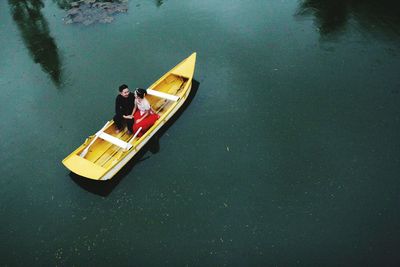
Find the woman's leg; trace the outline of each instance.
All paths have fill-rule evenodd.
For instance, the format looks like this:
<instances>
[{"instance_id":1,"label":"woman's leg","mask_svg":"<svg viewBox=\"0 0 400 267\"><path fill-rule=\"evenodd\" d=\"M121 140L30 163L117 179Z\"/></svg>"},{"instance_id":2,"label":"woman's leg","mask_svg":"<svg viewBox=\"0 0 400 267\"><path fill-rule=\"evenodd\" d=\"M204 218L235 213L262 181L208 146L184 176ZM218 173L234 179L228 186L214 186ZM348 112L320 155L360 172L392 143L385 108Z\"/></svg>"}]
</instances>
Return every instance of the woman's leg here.
<instances>
[{"instance_id":1,"label":"woman's leg","mask_svg":"<svg viewBox=\"0 0 400 267\"><path fill-rule=\"evenodd\" d=\"M143 127L138 135L139 137L141 136L158 120L159 116L160 115L154 114L149 114L148 116L138 123L135 123L133 126L133 131L135 134L137 130L141 127ZM134 115L134 118L135 122L139 119L141 118L140 112L138 111L136 111Z\"/></svg>"},{"instance_id":2,"label":"woman's leg","mask_svg":"<svg viewBox=\"0 0 400 267\"><path fill-rule=\"evenodd\" d=\"M141 127L142 127L141 133L144 134L148 129L152 127L159 117L157 114L150 114L138 124L138 128Z\"/></svg>"},{"instance_id":3,"label":"woman's leg","mask_svg":"<svg viewBox=\"0 0 400 267\"><path fill-rule=\"evenodd\" d=\"M137 123L136 122L141 118L140 111L138 110L136 110L134 114L134 119L135 123L133 125L133 133L136 133L137 131L141 126L141 122ZM141 131L138 135L138 137L142 136L142 129Z\"/></svg>"}]
</instances>

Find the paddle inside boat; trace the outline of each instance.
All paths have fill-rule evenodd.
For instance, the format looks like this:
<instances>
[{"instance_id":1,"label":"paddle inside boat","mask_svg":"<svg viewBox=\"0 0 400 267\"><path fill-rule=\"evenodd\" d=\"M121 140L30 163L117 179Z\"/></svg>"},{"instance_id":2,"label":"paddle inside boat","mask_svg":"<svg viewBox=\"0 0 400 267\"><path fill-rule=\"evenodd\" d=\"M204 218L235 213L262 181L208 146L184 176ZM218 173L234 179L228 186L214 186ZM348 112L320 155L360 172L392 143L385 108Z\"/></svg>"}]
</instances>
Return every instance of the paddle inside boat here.
<instances>
[{"instance_id":1,"label":"paddle inside boat","mask_svg":"<svg viewBox=\"0 0 400 267\"><path fill-rule=\"evenodd\" d=\"M148 88L146 97L152 107L160 117L141 137L137 137L140 130L133 134L129 134L126 128L118 133L115 132L115 126L113 120L109 121L95 134L87 138L85 142L63 160L62 163L71 171L83 177L95 180L107 180L112 178L149 140L176 112L183 104L188 97L191 89L196 59L196 53L194 53L180 63L165 74Z\"/></svg>"}]
</instances>

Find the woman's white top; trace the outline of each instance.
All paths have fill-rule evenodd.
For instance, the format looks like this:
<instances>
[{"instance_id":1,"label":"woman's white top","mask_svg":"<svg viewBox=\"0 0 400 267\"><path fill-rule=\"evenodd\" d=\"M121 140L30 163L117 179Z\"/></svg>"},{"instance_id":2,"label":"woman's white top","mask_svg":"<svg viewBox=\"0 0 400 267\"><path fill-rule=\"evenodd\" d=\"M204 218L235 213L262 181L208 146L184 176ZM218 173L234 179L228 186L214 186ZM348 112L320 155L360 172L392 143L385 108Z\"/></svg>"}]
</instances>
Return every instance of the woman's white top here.
<instances>
[{"instance_id":1,"label":"woman's white top","mask_svg":"<svg viewBox=\"0 0 400 267\"><path fill-rule=\"evenodd\" d=\"M143 115L146 111L150 110L150 105L147 99L144 97L143 99L137 98L135 100L136 105L140 112L140 115Z\"/></svg>"}]
</instances>

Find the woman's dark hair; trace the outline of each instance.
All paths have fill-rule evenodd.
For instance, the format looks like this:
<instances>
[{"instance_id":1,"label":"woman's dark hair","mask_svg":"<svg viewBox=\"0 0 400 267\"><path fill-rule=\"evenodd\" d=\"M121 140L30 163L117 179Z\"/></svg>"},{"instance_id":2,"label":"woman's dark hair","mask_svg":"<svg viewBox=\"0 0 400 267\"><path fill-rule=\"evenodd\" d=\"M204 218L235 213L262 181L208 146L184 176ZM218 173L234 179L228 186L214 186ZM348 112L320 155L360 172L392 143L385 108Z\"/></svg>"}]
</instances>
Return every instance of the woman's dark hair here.
<instances>
[{"instance_id":1,"label":"woman's dark hair","mask_svg":"<svg viewBox=\"0 0 400 267\"><path fill-rule=\"evenodd\" d=\"M135 91L137 96L141 98L143 98L147 93L147 91L145 89L141 88L136 88L136 89Z\"/></svg>"},{"instance_id":2,"label":"woman's dark hair","mask_svg":"<svg viewBox=\"0 0 400 267\"><path fill-rule=\"evenodd\" d=\"M119 92L121 92L125 89L129 87L125 84L123 84L119 86Z\"/></svg>"}]
</instances>

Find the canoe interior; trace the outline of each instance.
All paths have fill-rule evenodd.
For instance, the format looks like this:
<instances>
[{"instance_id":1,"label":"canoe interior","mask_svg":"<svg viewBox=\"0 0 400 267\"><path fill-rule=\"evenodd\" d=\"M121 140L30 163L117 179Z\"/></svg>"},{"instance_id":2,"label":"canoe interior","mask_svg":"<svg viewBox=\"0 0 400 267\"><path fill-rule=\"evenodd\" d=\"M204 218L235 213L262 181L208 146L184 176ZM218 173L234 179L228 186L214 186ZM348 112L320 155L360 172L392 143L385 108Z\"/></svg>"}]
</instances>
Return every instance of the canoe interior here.
<instances>
[{"instance_id":1,"label":"canoe interior","mask_svg":"<svg viewBox=\"0 0 400 267\"><path fill-rule=\"evenodd\" d=\"M162 80L151 89L166 93L173 95L182 96L182 90L185 86L188 80L186 77L183 77L172 74L170 74ZM172 101L167 101L166 99L162 99L155 96L147 95L146 97L150 103L153 109L161 116L173 103Z\"/></svg>"},{"instance_id":2,"label":"canoe interior","mask_svg":"<svg viewBox=\"0 0 400 267\"><path fill-rule=\"evenodd\" d=\"M85 159L90 161L97 165L106 169L110 168L116 164L119 160L127 151L120 147L99 138L98 138L90 148L89 151L85 157ZM151 89L170 94L179 96L183 96L185 86L189 80L188 78L179 76L172 74L170 74L154 85ZM161 116L171 108L174 102L154 96L148 95L146 97L155 111ZM115 133L115 129L114 124L112 124L103 131L106 133L116 137L126 142L130 142L135 145L136 140L130 140L133 136L128 134L125 126L125 129L119 133ZM90 142L94 136L93 136L85 142ZM77 152L78 156L83 149Z\"/></svg>"}]
</instances>

